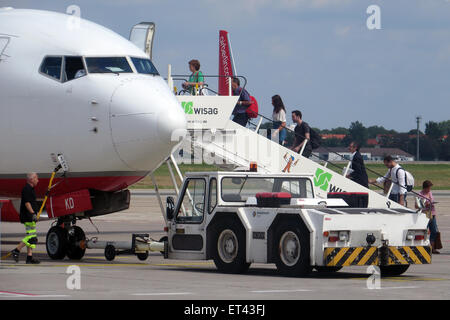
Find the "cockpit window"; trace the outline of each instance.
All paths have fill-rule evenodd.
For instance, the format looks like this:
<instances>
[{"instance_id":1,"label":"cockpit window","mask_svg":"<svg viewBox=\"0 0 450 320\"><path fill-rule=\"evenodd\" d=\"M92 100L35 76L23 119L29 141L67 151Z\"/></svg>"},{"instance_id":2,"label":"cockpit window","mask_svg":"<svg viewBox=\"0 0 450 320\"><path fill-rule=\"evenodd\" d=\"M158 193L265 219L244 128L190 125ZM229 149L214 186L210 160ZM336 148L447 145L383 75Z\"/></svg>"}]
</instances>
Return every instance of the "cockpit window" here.
<instances>
[{"instance_id":1,"label":"cockpit window","mask_svg":"<svg viewBox=\"0 0 450 320\"><path fill-rule=\"evenodd\" d=\"M85 58L85 59L89 74L90 73L133 73L133 72L126 58L124 57L89 57Z\"/></svg>"},{"instance_id":2,"label":"cockpit window","mask_svg":"<svg viewBox=\"0 0 450 320\"><path fill-rule=\"evenodd\" d=\"M64 62L65 68L64 66L63 82L64 82L79 78L86 75L86 73L83 62L81 57L77 57L67 56L64 59L65 64Z\"/></svg>"},{"instance_id":3,"label":"cockpit window","mask_svg":"<svg viewBox=\"0 0 450 320\"><path fill-rule=\"evenodd\" d=\"M46 57L42 63L40 70L40 72L59 81L61 80L62 61L62 57Z\"/></svg>"},{"instance_id":4,"label":"cockpit window","mask_svg":"<svg viewBox=\"0 0 450 320\"><path fill-rule=\"evenodd\" d=\"M145 74L159 75L159 74L157 70L151 61L151 60L143 58L135 58L131 57L131 59L138 73Z\"/></svg>"}]
</instances>

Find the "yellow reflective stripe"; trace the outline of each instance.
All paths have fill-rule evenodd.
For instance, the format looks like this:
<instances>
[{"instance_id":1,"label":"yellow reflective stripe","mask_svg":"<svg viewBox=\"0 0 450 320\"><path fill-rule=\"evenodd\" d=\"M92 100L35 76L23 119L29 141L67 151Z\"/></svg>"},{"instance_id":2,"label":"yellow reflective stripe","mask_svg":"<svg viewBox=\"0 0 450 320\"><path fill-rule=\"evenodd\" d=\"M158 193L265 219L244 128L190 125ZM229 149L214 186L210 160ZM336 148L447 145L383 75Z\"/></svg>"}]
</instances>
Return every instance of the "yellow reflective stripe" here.
<instances>
[{"instance_id":1,"label":"yellow reflective stripe","mask_svg":"<svg viewBox=\"0 0 450 320\"><path fill-rule=\"evenodd\" d=\"M363 247L357 247L354 251L349 257L343 265L346 266L350 266L363 249Z\"/></svg>"},{"instance_id":2,"label":"yellow reflective stripe","mask_svg":"<svg viewBox=\"0 0 450 320\"><path fill-rule=\"evenodd\" d=\"M37 247L36 246L35 244L30 244L28 241L31 239L36 237L36 235L31 235L26 237L22 240L22 241L26 246L33 249Z\"/></svg>"},{"instance_id":3,"label":"yellow reflective stripe","mask_svg":"<svg viewBox=\"0 0 450 320\"><path fill-rule=\"evenodd\" d=\"M415 264L422 264L422 263L415 254L410 247L403 247L406 252L407 252L409 257L413 260Z\"/></svg>"},{"instance_id":4,"label":"yellow reflective stripe","mask_svg":"<svg viewBox=\"0 0 450 320\"><path fill-rule=\"evenodd\" d=\"M357 265L362 266L360 265L364 265L373 254L376 249L377 251L377 248L375 247L371 247L361 260L359 261Z\"/></svg>"},{"instance_id":5,"label":"yellow reflective stripe","mask_svg":"<svg viewBox=\"0 0 450 320\"><path fill-rule=\"evenodd\" d=\"M26 233L28 234L32 233L36 233L36 229L32 229L34 230L27 230Z\"/></svg>"},{"instance_id":6,"label":"yellow reflective stripe","mask_svg":"<svg viewBox=\"0 0 450 320\"><path fill-rule=\"evenodd\" d=\"M416 247L422 255L427 262L430 263L431 263L431 257L428 252L424 249L424 247L419 246L417 247Z\"/></svg>"},{"instance_id":7,"label":"yellow reflective stripe","mask_svg":"<svg viewBox=\"0 0 450 320\"><path fill-rule=\"evenodd\" d=\"M339 252L333 259L329 264L328 262L328 266L332 266L336 265L339 261L344 255L348 250L350 248L342 248Z\"/></svg>"},{"instance_id":8,"label":"yellow reflective stripe","mask_svg":"<svg viewBox=\"0 0 450 320\"><path fill-rule=\"evenodd\" d=\"M400 264L409 264L395 247L391 247L390 249L398 260L402 263Z\"/></svg>"}]
</instances>

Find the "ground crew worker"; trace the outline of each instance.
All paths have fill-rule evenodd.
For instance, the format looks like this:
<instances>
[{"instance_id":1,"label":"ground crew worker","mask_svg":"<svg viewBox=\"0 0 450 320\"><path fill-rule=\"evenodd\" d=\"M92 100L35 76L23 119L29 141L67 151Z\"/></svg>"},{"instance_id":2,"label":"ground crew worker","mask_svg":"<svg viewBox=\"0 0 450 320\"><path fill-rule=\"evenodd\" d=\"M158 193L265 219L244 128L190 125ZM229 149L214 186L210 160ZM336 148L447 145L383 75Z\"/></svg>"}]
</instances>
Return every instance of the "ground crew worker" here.
<instances>
[{"instance_id":1,"label":"ground crew worker","mask_svg":"<svg viewBox=\"0 0 450 320\"><path fill-rule=\"evenodd\" d=\"M27 248L27 255L26 264L39 264L40 261L32 257L32 249L36 248L37 241L36 228L37 215L39 210L34 188L36 187L39 181L36 173L32 172L32 173L27 174L27 182L25 186L22 190L20 210L20 221L25 225L26 235L20 244L13 250L10 252L13 258L17 263L19 260L19 254L22 248L26 246Z\"/></svg>"}]
</instances>

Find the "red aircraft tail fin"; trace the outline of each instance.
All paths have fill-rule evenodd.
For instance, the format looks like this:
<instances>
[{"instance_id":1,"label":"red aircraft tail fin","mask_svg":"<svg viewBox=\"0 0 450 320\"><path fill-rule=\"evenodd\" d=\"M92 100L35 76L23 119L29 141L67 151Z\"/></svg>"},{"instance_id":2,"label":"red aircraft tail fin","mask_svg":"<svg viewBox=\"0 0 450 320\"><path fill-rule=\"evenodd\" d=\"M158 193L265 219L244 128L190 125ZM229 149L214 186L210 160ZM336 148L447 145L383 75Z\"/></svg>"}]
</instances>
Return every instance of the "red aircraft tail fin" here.
<instances>
[{"instance_id":1,"label":"red aircraft tail fin","mask_svg":"<svg viewBox=\"0 0 450 320\"><path fill-rule=\"evenodd\" d=\"M219 95L229 95L229 87L230 77L234 76L233 64L231 52L231 47L230 42L228 36L228 32L224 30L220 30L219 33L219 75L228 77L220 77L218 80Z\"/></svg>"}]
</instances>

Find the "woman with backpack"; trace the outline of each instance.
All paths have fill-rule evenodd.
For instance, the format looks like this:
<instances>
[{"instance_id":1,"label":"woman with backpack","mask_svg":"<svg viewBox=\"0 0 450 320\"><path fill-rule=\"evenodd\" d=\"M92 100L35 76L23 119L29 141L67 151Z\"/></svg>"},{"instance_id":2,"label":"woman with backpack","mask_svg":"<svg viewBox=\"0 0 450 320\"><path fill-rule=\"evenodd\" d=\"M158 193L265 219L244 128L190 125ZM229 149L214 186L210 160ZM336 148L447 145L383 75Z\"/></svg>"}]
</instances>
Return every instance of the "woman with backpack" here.
<instances>
[{"instance_id":1,"label":"woman with backpack","mask_svg":"<svg viewBox=\"0 0 450 320\"><path fill-rule=\"evenodd\" d=\"M273 129L277 129L272 133L272 137L278 135L279 145L284 145L286 138L287 133L286 130L286 110L283 103L282 98L278 95L274 95L272 98L272 104L274 108L272 117L273 121Z\"/></svg>"}]
</instances>

